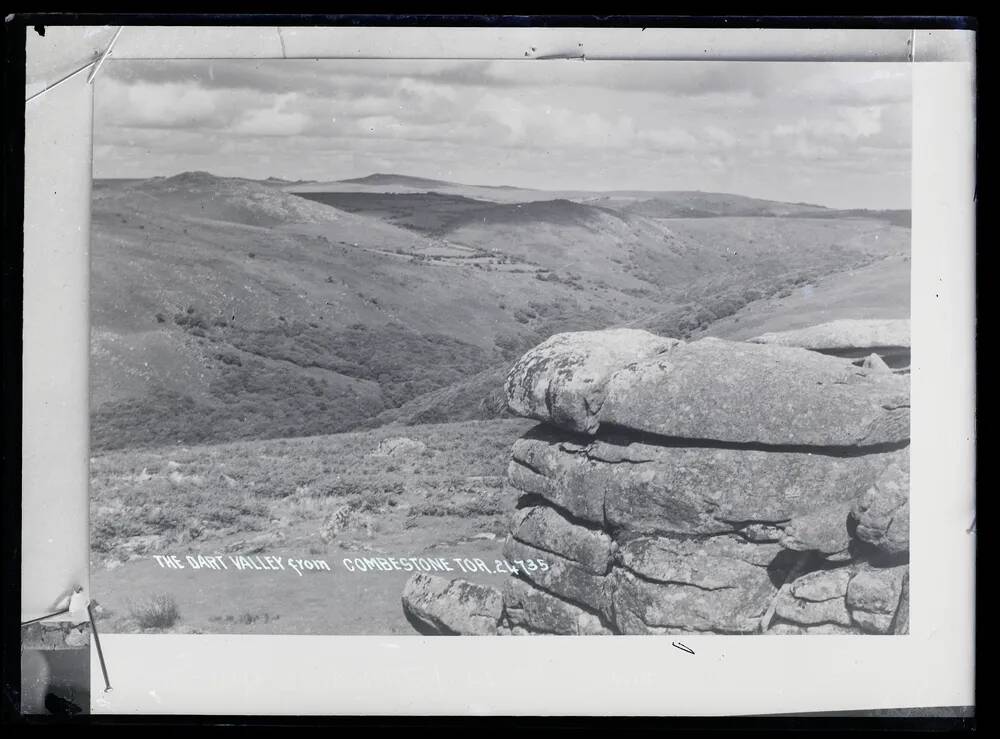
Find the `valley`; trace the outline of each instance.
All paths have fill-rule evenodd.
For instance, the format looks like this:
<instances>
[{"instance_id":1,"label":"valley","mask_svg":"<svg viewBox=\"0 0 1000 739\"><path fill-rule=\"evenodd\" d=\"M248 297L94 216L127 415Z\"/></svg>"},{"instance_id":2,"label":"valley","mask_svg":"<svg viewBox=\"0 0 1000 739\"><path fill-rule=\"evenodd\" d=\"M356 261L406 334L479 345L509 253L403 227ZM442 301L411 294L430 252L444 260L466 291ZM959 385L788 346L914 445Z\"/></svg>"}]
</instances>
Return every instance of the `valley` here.
<instances>
[{"instance_id":1,"label":"valley","mask_svg":"<svg viewBox=\"0 0 1000 739\"><path fill-rule=\"evenodd\" d=\"M92 445L95 451L170 443L201 443L333 433L416 419L453 420L494 417L488 386L519 353L557 332L628 324L679 337L737 332L767 323L762 314L786 313L792 325L814 298L792 308L796 295L840 294L822 315L868 314L879 301L896 313L907 313L909 232L892 213L865 215L709 193L557 192L463 185L387 175L337 183L290 183L219 178L203 172L172 177L94 183L92 230Z\"/></svg>"},{"instance_id":2,"label":"valley","mask_svg":"<svg viewBox=\"0 0 1000 739\"><path fill-rule=\"evenodd\" d=\"M512 443L536 424L509 416L502 387L507 370L520 355L556 332L627 326L680 338L742 338L844 318L909 317L909 213L841 211L720 194L681 192L558 192L465 185L389 174L338 182L252 181L191 172L167 178L94 182L91 267L91 578L102 629L113 632L320 634L411 634L398 600L407 572L352 573L340 563L353 557L430 557L498 559L516 498L504 479ZM331 568L301 573L253 568L163 568L155 557L262 558L324 561ZM479 572L463 578L496 586L505 576Z\"/></svg>"}]
</instances>

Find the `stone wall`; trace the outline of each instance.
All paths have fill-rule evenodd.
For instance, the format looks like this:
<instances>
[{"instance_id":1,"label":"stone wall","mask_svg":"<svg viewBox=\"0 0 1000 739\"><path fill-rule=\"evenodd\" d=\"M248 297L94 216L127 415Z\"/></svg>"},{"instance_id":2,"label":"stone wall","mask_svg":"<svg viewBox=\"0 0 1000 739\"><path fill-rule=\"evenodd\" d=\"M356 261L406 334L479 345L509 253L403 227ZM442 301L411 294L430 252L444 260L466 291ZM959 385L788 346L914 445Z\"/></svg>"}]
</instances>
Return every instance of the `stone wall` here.
<instances>
[{"instance_id":1,"label":"stone wall","mask_svg":"<svg viewBox=\"0 0 1000 739\"><path fill-rule=\"evenodd\" d=\"M544 561L547 565L510 578L501 593L420 574L408 583L403 604L414 623L433 624L429 633L668 634L906 633L908 626L909 377L885 367L782 344L703 339L687 343L632 329L558 334L526 354L510 371L505 389L512 412L542 422L514 444L507 482L519 501L503 551L506 561Z\"/></svg>"}]
</instances>

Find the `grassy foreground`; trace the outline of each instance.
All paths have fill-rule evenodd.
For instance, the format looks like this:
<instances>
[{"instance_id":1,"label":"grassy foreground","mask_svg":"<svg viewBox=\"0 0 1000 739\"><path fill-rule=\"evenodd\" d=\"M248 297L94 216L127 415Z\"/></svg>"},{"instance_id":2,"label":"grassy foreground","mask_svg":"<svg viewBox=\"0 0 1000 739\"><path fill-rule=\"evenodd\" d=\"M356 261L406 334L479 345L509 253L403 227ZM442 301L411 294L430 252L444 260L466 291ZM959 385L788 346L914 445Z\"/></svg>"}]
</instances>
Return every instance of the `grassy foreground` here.
<instances>
[{"instance_id":1,"label":"grassy foreground","mask_svg":"<svg viewBox=\"0 0 1000 739\"><path fill-rule=\"evenodd\" d=\"M512 419L401 427L326 436L106 453L91 460L92 588L101 605L103 627L111 632L411 633L398 604L406 572L350 573L340 564L344 557L368 556L498 557L515 499L502 484L512 442L535 422ZM235 569L229 557L301 559L326 561L332 569L302 573ZM192 566L187 557L223 558L231 564L226 570ZM157 558L173 556L187 564L183 569L164 567ZM480 573L479 580L496 580L496 576Z\"/></svg>"}]
</instances>

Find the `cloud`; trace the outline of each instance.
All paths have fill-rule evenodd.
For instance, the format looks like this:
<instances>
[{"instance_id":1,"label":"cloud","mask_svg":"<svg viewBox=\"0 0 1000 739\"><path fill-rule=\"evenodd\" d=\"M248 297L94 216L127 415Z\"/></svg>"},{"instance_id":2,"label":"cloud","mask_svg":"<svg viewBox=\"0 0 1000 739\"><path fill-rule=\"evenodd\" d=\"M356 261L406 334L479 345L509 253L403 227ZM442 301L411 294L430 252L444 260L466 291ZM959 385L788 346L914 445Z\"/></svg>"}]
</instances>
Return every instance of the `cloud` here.
<instances>
[{"instance_id":1,"label":"cloud","mask_svg":"<svg viewBox=\"0 0 1000 739\"><path fill-rule=\"evenodd\" d=\"M175 172L180 167L264 177L343 178L390 170L469 182L487 182L567 189L696 189L728 191L828 202L849 198L907 199L911 117L909 71L883 64L688 62L540 62L333 60L182 60L167 62L111 62L95 93L95 171L127 175Z\"/></svg>"},{"instance_id":2,"label":"cloud","mask_svg":"<svg viewBox=\"0 0 1000 739\"><path fill-rule=\"evenodd\" d=\"M192 84L175 82L158 84L142 82L134 84L105 85L99 100L99 115L105 119L112 118L116 125L139 127L164 128L196 127L204 125L215 125L224 123L217 99L211 92Z\"/></svg>"},{"instance_id":3,"label":"cloud","mask_svg":"<svg viewBox=\"0 0 1000 739\"><path fill-rule=\"evenodd\" d=\"M297 112L284 112L278 109L253 110L232 126L232 130L235 134L254 136L288 136L301 134L308 128L311 121L308 115Z\"/></svg>"}]
</instances>

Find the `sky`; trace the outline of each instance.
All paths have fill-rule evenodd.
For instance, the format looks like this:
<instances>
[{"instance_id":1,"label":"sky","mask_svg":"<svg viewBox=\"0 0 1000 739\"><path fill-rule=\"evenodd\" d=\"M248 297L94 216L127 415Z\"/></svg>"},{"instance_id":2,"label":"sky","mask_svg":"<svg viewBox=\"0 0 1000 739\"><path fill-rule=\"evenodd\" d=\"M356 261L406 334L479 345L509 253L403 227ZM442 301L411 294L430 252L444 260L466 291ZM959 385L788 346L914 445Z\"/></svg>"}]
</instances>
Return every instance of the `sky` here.
<instances>
[{"instance_id":1,"label":"sky","mask_svg":"<svg viewBox=\"0 0 1000 739\"><path fill-rule=\"evenodd\" d=\"M805 62L794 63L637 61L223 60L109 61L96 84L94 132L94 177L167 176L196 169L230 177L336 180L383 172L486 185L507 185L556 190L702 190L845 208L910 208L911 74L908 64Z\"/></svg>"}]
</instances>

